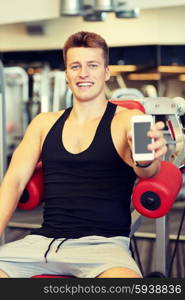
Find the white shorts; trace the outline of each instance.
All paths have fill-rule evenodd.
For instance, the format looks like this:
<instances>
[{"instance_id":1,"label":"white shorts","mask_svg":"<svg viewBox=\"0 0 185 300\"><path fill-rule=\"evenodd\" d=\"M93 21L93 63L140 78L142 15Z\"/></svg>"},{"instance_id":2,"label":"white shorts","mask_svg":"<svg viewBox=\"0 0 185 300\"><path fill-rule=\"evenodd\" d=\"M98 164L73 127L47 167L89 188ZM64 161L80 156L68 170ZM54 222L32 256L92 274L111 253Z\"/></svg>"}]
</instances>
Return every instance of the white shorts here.
<instances>
[{"instance_id":1,"label":"white shorts","mask_svg":"<svg viewBox=\"0 0 185 300\"><path fill-rule=\"evenodd\" d=\"M138 273L138 275L142 276L140 271L136 263L132 257L129 248L130 239L127 237L118 236L114 237L90 236L74 239L63 239L65 238L53 239L38 235L28 235L25 238L12 242L0 246L0 269L8 274L9 277L16 278L29 278L35 275L45 274L60 275L66 275L82 278L94 278L108 269L115 267L121 267L128 268ZM52 241L50 249L47 248ZM45 256L47 250L47 258Z\"/></svg>"}]
</instances>

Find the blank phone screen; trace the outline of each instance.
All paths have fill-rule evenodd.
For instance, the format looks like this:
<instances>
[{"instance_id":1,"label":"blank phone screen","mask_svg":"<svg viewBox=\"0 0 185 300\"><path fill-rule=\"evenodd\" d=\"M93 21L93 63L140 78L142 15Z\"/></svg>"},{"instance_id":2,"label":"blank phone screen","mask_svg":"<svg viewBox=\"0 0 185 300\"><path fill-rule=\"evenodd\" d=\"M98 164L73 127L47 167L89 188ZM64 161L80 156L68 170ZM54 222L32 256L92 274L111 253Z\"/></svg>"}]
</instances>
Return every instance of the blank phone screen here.
<instances>
[{"instance_id":1,"label":"blank phone screen","mask_svg":"<svg viewBox=\"0 0 185 300\"><path fill-rule=\"evenodd\" d=\"M139 123L134 123L134 135L135 153L137 154L146 153L150 153L152 152L147 149L147 145L151 143L151 137L150 139L147 135L148 130L149 131L151 124L150 122L137 122Z\"/></svg>"}]
</instances>

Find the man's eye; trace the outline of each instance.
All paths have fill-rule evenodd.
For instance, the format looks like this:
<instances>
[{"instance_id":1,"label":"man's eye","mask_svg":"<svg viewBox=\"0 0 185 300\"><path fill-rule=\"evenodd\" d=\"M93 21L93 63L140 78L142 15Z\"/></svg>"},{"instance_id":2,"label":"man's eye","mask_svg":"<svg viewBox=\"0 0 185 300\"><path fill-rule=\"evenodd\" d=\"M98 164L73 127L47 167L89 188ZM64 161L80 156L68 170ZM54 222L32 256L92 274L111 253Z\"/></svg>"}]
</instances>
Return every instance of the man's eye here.
<instances>
[{"instance_id":1,"label":"man's eye","mask_svg":"<svg viewBox=\"0 0 185 300\"><path fill-rule=\"evenodd\" d=\"M74 65L70 67L72 68L70 69L75 70L79 68L79 65Z\"/></svg>"},{"instance_id":2,"label":"man's eye","mask_svg":"<svg viewBox=\"0 0 185 300\"><path fill-rule=\"evenodd\" d=\"M95 68L99 67L98 66L97 64L90 64L89 66L94 69Z\"/></svg>"}]
</instances>

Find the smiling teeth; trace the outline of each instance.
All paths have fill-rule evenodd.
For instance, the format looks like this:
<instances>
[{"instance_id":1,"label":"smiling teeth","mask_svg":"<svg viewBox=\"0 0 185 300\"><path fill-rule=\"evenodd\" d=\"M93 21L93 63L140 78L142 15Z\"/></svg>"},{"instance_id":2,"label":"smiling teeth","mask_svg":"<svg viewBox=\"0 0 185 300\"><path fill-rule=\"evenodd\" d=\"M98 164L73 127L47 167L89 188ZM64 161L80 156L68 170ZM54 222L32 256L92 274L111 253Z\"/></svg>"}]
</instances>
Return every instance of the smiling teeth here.
<instances>
[{"instance_id":1,"label":"smiling teeth","mask_svg":"<svg viewBox=\"0 0 185 300\"><path fill-rule=\"evenodd\" d=\"M91 86L93 84L89 83L79 83L78 86Z\"/></svg>"}]
</instances>

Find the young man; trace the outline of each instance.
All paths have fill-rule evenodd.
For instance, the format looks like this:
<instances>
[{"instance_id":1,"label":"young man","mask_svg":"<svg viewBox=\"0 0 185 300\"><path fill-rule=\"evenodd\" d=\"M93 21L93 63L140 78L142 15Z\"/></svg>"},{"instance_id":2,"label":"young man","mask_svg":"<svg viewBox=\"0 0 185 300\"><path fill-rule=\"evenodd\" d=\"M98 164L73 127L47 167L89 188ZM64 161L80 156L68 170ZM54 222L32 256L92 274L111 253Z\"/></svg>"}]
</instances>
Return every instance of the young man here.
<instances>
[{"instance_id":1,"label":"young man","mask_svg":"<svg viewBox=\"0 0 185 300\"><path fill-rule=\"evenodd\" d=\"M112 104L105 99L105 83L110 77L108 65L108 48L103 38L96 34L87 32L80 32L69 37L64 47L64 59L66 67L66 79L74 97L73 107L64 111L44 113L39 114L30 124L22 141L14 153L0 190L0 234L2 234L17 205L20 197L40 158L43 164L45 191L44 221L41 228L34 231L23 239L0 246L0 277L29 277L39 274L63 274L79 277L142 277L141 273L131 255L129 249L129 237L131 217L130 208L130 199L136 175L147 177L153 176L159 171L161 158L166 152L165 142L162 133L163 123L159 122L155 124L148 134L155 139L154 144L147 146L155 151L155 158L152 162L141 162L141 167L136 165L131 158L131 140L130 136L131 116L142 113L136 110L129 110Z\"/></svg>"}]
</instances>

